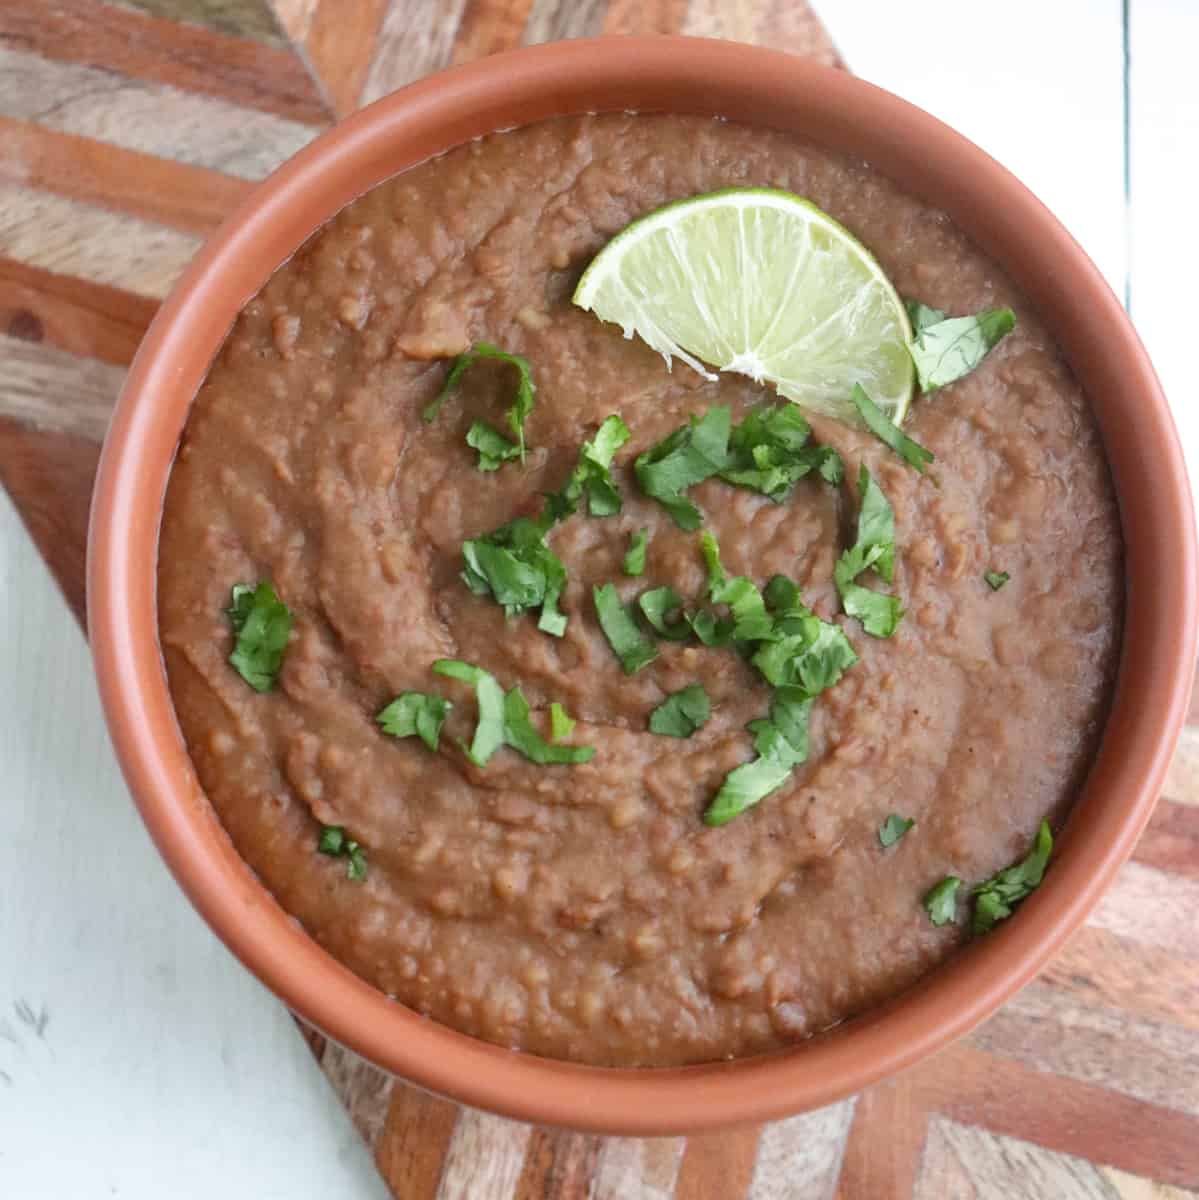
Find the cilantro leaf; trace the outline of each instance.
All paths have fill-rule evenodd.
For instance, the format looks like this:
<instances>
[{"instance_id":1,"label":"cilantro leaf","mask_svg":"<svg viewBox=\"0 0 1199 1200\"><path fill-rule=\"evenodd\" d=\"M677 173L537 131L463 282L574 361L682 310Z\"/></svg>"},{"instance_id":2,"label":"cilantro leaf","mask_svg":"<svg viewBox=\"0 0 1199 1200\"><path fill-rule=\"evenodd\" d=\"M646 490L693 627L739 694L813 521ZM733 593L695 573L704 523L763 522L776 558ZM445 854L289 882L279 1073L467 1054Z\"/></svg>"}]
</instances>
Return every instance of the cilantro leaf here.
<instances>
[{"instance_id":1,"label":"cilantro leaf","mask_svg":"<svg viewBox=\"0 0 1199 1200\"><path fill-rule=\"evenodd\" d=\"M347 878L356 882L363 882L367 877L367 866L365 854L358 842L347 837L345 829L340 826L323 826L318 841L318 852L331 857L345 857L347 861Z\"/></svg>"},{"instance_id":2,"label":"cilantro leaf","mask_svg":"<svg viewBox=\"0 0 1199 1200\"><path fill-rule=\"evenodd\" d=\"M905 305L912 327L914 337L919 337L925 329L944 320L947 314L943 311L926 305L919 301L913 300L906 300Z\"/></svg>"},{"instance_id":3,"label":"cilantro leaf","mask_svg":"<svg viewBox=\"0 0 1199 1200\"><path fill-rule=\"evenodd\" d=\"M711 713L710 701L701 683L690 685L671 695L652 712L649 721L649 730L656 734L678 738L688 738L709 720Z\"/></svg>"},{"instance_id":4,"label":"cilantro leaf","mask_svg":"<svg viewBox=\"0 0 1199 1200\"><path fill-rule=\"evenodd\" d=\"M938 927L954 921L956 917L956 895L964 880L952 875L944 878L930 889L924 896L922 902L932 923Z\"/></svg>"},{"instance_id":5,"label":"cilantro leaf","mask_svg":"<svg viewBox=\"0 0 1199 1200\"><path fill-rule=\"evenodd\" d=\"M993 570L989 570L984 573L984 580L993 591L998 591L1009 581L1010 575L1006 572L997 572Z\"/></svg>"},{"instance_id":6,"label":"cilantro leaf","mask_svg":"<svg viewBox=\"0 0 1199 1200\"><path fill-rule=\"evenodd\" d=\"M376 718L384 733L397 738L418 735L429 749L436 752L438 748L440 731L452 704L439 696L412 691L406 691L380 711Z\"/></svg>"},{"instance_id":7,"label":"cilantro leaf","mask_svg":"<svg viewBox=\"0 0 1199 1200\"><path fill-rule=\"evenodd\" d=\"M692 631L683 608L683 601L671 587L665 586L643 592L638 599L639 606L646 619L660 637L670 640L680 641L688 638ZM669 619L671 613L679 613L673 620Z\"/></svg>"},{"instance_id":8,"label":"cilantro leaf","mask_svg":"<svg viewBox=\"0 0 1199 1200\"><path fill-rule=\"evenodd\" d=\"M293 618L291 612L278 596L269 582L263 581L254 586L238 583L232 587L230 607L226 611L236 636L235 644L228 661L252 688L262 694L273 689L289 639Z\"/></svg>"},{"instance_id":9,"label":"cilantro leaf","mask_svg":"<svg viewBox=\"0 0 1199 1200\"><path fill-rule=\"evenodd\" d=\"M811 428L796 404L784 403L759 405L731 430L728 445L728 464L720 473L720 478L732 484L762 493L777 503L783 503L798 480L815 469L830 483L840 483L843 468L840 456L832 448L807 445Z\"/></svg>"},{"instance_id":10,"label":"cilantro leaf","mask_svg":"<svg viewBox=\"0 0 1199 1200\"><path fill-rule=\"evenodd\" d=\"M471 745L462 747L467 756L476 766L483 767L494 753L505 743L505 701L504 694L497 680L483 669L460 660L440 659L431 666L435 673L455 679L474 687L478 706L478 717Z\"/></svg>"},{"instance_id":11,"label":"cilantro leaf","mask_svg":"<svg viewBox=\"0 0 1199 1200\"><path fill-rule=\"evenodd\" d=\"M646 562L648 538L648 530L643 528L633 534L627 551L623 560L623 570L625 575L632 577L639 577L644 573Z\"/></svg>"},{"instance_id":12,"label":"cilantro leaf","mask_svg":"<svg viewBox=\"0 0 1199 1200\"><path fill-rule=\"evenodd\" d=\"M781 688L773 693L769 718L751 722L748 729L755 734L754 748L757 754L755 759L733 769L726 777L717 794L703 814L704 823L710 826L722 826L784 785L795 767L806 761L808 753L808 723L812 701L797 689Z\"/></svg>"},{"instance_id":13,"label":"cilantro leaf","mask_svg":"<svg viewBox=\"0 0 1199 1200\"><path fill-rule=\"evenodd\" d=\"M557 702L552 702L550 708L551 740L557 742L570 735L577 723L567 712L563 705Z\"/></svg>"},{"instance_id":14,"label":"cilantro leaf","mask_svg":"<svg viewBox=\"0 0 1199 1200\"><path fill-rule=\"evenodd\" d=\"M883 848L888 848L901 840L915 824L915 820L890 813L878 830L879 842Z\"/></svg>"},{"instance_id":15,"label":"cilantro leaf","mask_svg":"<svg viewBox=\"0 0 1199 1200\"><path fill-rule=\"evenodd\" d=\"M538 765L559 764L575 764L588 762L595 756L595 747L581 746L557 745L545 741L529 719L530 708L519 687L513 687L504 698L504 739L508 745Z\"/></svg>"},{"instance_id":16,"label":"cilantro leaf","mask_svg":"<svg viewBox=\"0 0 1199 1200\"><path fill-rule=\"evenodd\" d=\"M556 607L567 577L565 565L545 542L546 526L542 519L518 518L481 538L469 540L462 545L465 567L461 578L476 595L490 595L512 616L536 608L542 609L538 628L555 636L563 636L567 618Z\"/></svg>"},{"instance_id":17,"label":"cilantro leaf","mask_svg":"<svg viewBox=\"0 0 1199 1200\"><path fill-rule=\"evenodd\" d=\"M731 622L730 637L736 640L747 641L760 640L771 636L773 623L766 610L764 598L758 588L747 577L741 576L728 579L725 574L717 541L709 531L701 533L701 547L708 567L709 577L708 597L713 603L726 605L730 609ZM707 644L711 644L698 629L697 636ZM721 629L720 623L716 622L716 628Z\"/></svg>"},{"instance_id":18,"label":"cilantro leaf","mask_svg":"<svg viewBox=\"0 0 1199 1200\"><path fill-rule=\"evenodd\" d=\"M801 630L762 644L751 661L767 681L776 687L795 687L811 698L838 683L846 670L858 662L858 658L841 626L824 622L811 613L797 621L802 625Z\"/></svg>"},{"instance_id":19,"label":"cilantro leaf","mask_svg":"<svg viewBox=\"0 0 1199 1200\"><path fill-rule=\"evenodd\" d=\"M676 430L665 439L638 456L633 466L643 492L663 505L682 529L693 530L701 524L700 511L683 494L685 490L719 473L727 464L732 411L727 407L714 407L701 418L692 417L689 424Z\"/></svg>"},{"instance_id":20,"label":"cilantro leaf","mask_svg":"<svg viewBox=\"0 0 1199 1200\"><path fill-rule=\"evenodd\" d=\"M480 342L464 353L454 358L441 390L424 411L423 418L426 423L434 422L445 399L457 387L466 371L475 363L483 359L494 359L511 365L518 371L518 383L515 401L506 413L509 426L517 440L517 454L524 463L526 451L524 424L534 405L536 388L532 379L530 365L524 357L506 352L489 343Z\"/></svg>"},{"instance_id":21,"label":"cilantro leaf","mask_svg":"<svg viewBox=\"0 0 1199 1200\"><path fill-rule=\"evenodd\" d=\"M909 438L878 408L860 384L855 384L851 397L854 404L868 429L919 472L923 473L926 464L935 460L932 453Z\"/></svg>"},{"instance_id":22,"label":"cilantro leaf","mask_svg":"<svg viewBox=\"0 0 1199 1200\"><path fill-rule=\"evenodd\" d=\"M990 931L997 922L1010 916L1014 906L1027 897L1041 882L1053 848L1053 838L1048 822L1042 819L1032 851L1023 859L972 889L975 905L972 921L972 930L976 935Z\"/></svg>"},{"instance_id":23,"label":"cilantro leaf","mask_svg":"<svg viewBox=\"0 0 1199 1200\"><path fill-rule=\"evenodd\" d=\"M856 582L857 576L871 568L886 582L892 582L895 550L894 513L885 496L863 463L860 469L858 490L860 499L858 529L854 545L842 554L834 568L834 579L846 613L860 621L868 634L877 637L891 637L904 614L898 597L872 591Z\"/></svg>"},{"instance_id":24,"label":"cilantro leaf","mask_svg":"<svg viewBox=\"0 0 1199 1200\"><path fill-rule=\"evenodd\" d=\"M492 426L482 422L474 422L468 432L466 439L467 444L478 451L477 467L480 471L489 472L498 470L504 463L520 456L520 446L511 442Z\"/></svg>"},{"instance_id":25,"label":"cilantro leaf","mask_svg":"<svg viewBox=\"0 0 1199 1200\"><path fill-rule=\"evenodd\" d=\"M1015 326L1015 316L1010 308L986 310L975 315L947 319L937 310L927 310L911 346L911 354L916 367L921 390L926 393L936 390L966 376L979 366L985 357ZM932 321L926 314L935 314L942 319Z\"/></svg>"},{"instance_id":26,"label":"cilantro leaf","mask_svg":"<svg viewBox=\"0 0 1199 1200\"><path fill-rule=\"evenodd\" d=\"M630 432L622 418L615 414L607 417L601 424L594 438L581 446L577 463L563 488L547 498L546 515L551 523L561 520L577 511L578 503L583 494L587 496L589 514L596 517L610 516L620 511L622 502L610 470L615 454L628 440Z\"/></svg>"},{"instance_id":27,"label":"cilantro leaf","mask_svg":"<svg viewBox=\"0 0 1199 1200\"><path fill-rule=\"evenodd\" d=\"M656 659L658 652L653 642L642 633L630 611L626 608L613 584L606 584L601 587L593 587L594 602L601 627L610 645L620 660L624 673L631 675Z\"/></svg>"}]
</instances>

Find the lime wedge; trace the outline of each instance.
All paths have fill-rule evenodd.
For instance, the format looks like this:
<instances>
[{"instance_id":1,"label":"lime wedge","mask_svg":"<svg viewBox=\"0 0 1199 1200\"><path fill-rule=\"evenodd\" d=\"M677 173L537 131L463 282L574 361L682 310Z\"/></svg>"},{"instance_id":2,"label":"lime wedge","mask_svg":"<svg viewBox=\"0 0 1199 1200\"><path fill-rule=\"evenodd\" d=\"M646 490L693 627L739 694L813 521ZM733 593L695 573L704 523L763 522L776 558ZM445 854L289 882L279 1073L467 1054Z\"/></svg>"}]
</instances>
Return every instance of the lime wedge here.
<instances>
[{"instance_id":1,"label":"lime wedge","mask_svg":"<svg viewBox=\"0 0 1199 1200\"><path fill-rule=\"evenodd\" d=\"M896 425L903 421L912 394L914 370L909 348L911 329L904 305L876 260L855 237L809 201L786 191L756 188L723 190L674 202L639 218L614 237L587 267L572 298L576 305L622 327L626 339L635 334L665 357L668 367L676 357L712 379L708 366L772 383L779 393L808 409L857 425L861 422L850 396L858 383Z\"/></svg>"}]
</instances>

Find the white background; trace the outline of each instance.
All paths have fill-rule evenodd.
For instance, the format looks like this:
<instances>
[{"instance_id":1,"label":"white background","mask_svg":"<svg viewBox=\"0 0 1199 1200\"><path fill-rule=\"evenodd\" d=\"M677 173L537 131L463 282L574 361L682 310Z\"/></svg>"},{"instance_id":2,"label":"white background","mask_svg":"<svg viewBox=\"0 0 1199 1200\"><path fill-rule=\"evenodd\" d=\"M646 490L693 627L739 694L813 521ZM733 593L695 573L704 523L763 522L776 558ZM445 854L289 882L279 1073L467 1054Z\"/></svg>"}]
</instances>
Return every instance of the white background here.
<instances>
[{"instance_id":1,"label":"white background","mask_svg":"<svg viewBox=\"0 0 1199 1200\"><path fill-rule=\"evenodd\" d=\"M85 643L5 497L0 495L0 881L0 1195L6 1198L187 1197L382 1196L386 1193L286 1012L225 952L190 909L160 863L127 797L110 754L94 692ZM1105 0L1009 0L999 6L962 0L819 0L815 5L853 71L911 99L955 126L1015 171L1069 226L1130 306L1171 396L1194 478L1199 472L1199 428L1188 391L1194 319L1194 207L1199 188L1199 111L1192 58L1199 45L1199 2L1192 0Z\"/></svg>"}]
</instances>

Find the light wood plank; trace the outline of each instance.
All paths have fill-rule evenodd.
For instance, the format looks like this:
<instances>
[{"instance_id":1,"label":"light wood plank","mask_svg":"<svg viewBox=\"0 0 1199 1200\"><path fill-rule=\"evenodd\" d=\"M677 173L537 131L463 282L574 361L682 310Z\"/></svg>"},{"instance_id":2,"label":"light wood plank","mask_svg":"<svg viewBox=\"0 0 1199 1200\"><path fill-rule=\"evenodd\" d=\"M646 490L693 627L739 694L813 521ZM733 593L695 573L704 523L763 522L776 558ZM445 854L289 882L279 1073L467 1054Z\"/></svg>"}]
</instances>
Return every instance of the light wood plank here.
<instances>
[{"instance_id":1,"label":"light wood plank","mask_svg":"<svg viewBox=\"0 0 1199 1200\"><path fill-rule=\"evenodd\" d=\"M23 263L63 275L73 275L147 297L161 299L199 247L200 238L49 193L0 182L0 254Z\"/></svg>"},{"instance_id":2,"label":"light wood plank","mask_svg":"<svg viewBox=\"0 0 1199 1200\"><path fill-rule=\"evenodd\" d=\"M798 1194L808 1200L828 1200L834 1195L857 1102L853 1099L766 1126L763 1130L748 1200L789 1200Z\"/></svg>"},{"instance_id":3,"label":"light wood plank","mask_svg":"<svg viewBox=\"0 0 1199 1200\"><path fill-rule=\"evenodd\" d=\"M107 4L130 8L176 21L203 25L217 32L233 36L254 38L275 45L285 45L280 26L275 20L268 0L104 0ZM294 4L297 0L286 0Z\"/></svg>"},{"instance_id":4,"label":"light wood plank","mask_svg":"<svg viewBox=\"0 0 1199 1200\"><path fill-rule=\"evenodd\" d=\"M188 232L206 234L212 231L247 194L251 185L225 174L103 144L91 139L53 131L31 122L13 120L0 116L0 179L53 192Z\"/></svg>"},{"instance_id":5,"label":"light wood plank","mask_svg":"<svg viewBox=\"0 0 1199 1200\"><path fill-rule=\"evenodd\" d=\"M219 98L196 95L164 84L129 78L98 67L58 61L0 43L0 111L2 115L140 153L179 161L247 179L259 180L309 141L316 132L312 126L239 106Z\"/></svg>"},{"instance_id":6,"label":"light wood plank","mask_svg":"<svg viewBox=\"0 0 1199 1200\"><path fill-rule=\"evenodd\" d=\"M1173 955L1199 959L1199 881L1176 877L1136 862L1130 862L1122 868L1115 882L1088 919L1089 925L1108 930L1130 940L1158 947Z\"/></svg>"},{"instance_id":7,"label":"light wood plank","mask_svg":"<svg viewBox=\"0 0 1199 1200\"><path fill-rule=\"evenodd\" d=\"M672 34L682 32L685 26L690 0L610 0L604 23L604 33L618 35Z\"/></svg>"},{"instance_id":8,"label":"light wood plank","mask_svg":"<svg viewBox=\"0 0 1199 1200\"><path fill-rule=\"evenodd\" d=\"M293 43L302 43L308 36L320 0L270 0L276 21Z\"/></svg>"},{"instance_id":9,"label":"light wood plank","mask_svg":"<svg viewBox=\"0 0 1199 1200\"><path fill-rule=\"evenodd\" d=\"M480 1197L508 1200L513 1194L519 1179L531 1130L529 1126L474 1110L464 1109L459 1116L447 1153L436 1200L471 1200Z\"/></svg>"},{"instance_id":10,"label":"light wood plank","mask_svg":"<svg viewBox=\"0 0 1199 1200\"><path fill-rule=\"evenodd\" d=\"M1183 730L1165 782L1162 795L1179 804L1199 807L1199 727L1187 724ZM1185 431L1185 426L1180 423L1180 430ZM1199 479L1199 475L1194 475L1193 479Z\"/></svg>"},{"instance_id":11,"label":"light wood plank","mask_svg":"<svg viewBox=\"0 0 1199 1200\"><path fill-rule=\"evenodd\" d=\"M1199 1192L1159 1183L1119 1171L1109 1167L1100 1167L1101 1172L1113 1188L1120 1200L1199 1200Z\"/></svg>"},{"instance_id":12,"label":"light wood plank","mask_svg":"<svg viewBox=\"0 0 1199 1200\"><path fill-rule=\"evenodd\" d=\"M1199 98L1193 85L1194 51L1199 42L1199 7L1191 0L1131 0L1129 7L1131 192L1129 202L1131 264L1132 268L1131 313L1150 352L1171 402L1187 458L1192 487L1199 483L1199 409L1194 402L1193 333L1188 315L1192 290L1188 276L1195 263L1191 231L1195 196L1199 188L1199 160L1193 150L1199 138Z\"/></svg>"},{"instance_id":13,"label":"light wood plank","mask_svg":"<svg viewBox=\"0 0 1199 1200\"><path fill-rule=\"evenodd\" d=\"M378 1147L386 1125L391 1099L397 1085L396 1079L335 1042L326 1041L320 1055L320 1065L362 1139L374 1152Z\"/></svg>"},{"instance_id":14,"label":"light wood plank","mask_svg":"<svg viewBox=\"0 0 1199 1200\"><path fill-rule=\"evenodd\" d=\"M608 0L534 0L528 16L522 40L523 44L529 45L564 39L596 36L602 31Z\"/></svg>"},{"instance_id":15,"label":"light wood plank","mask_svg":"<svg viewBox=\"0 0 1199 1200\"><path fill-rule=\"evenodd\" d=\"M375 50L360 102L366 104L448 64L451 58L455 36L462 19L466 0L445 0L435 5L423 3L419 0L390 0L376 41Z\"/></svg>"},{"instance_id":16,"label":"light wood plank","mask_svg":"<svg viewBox=\"0 0 1199 1200\"><path fill-rule=\"evenodd\" d=\"M44 432L69 433L98 443L103 439L111 412L125 375L123 369L91 359L81 358L53 348L6 336L0 336L0 415Z\"/></svg>"},{"instance_id":17,"label":"light wood plank","mask_svg":"<svg viewBox=\"0 0 1199 1200\"><path fill-rule=\"evenodd\" d=\"M87 66L102 65L107 72L216 97L241 107L263 111L316 127L327 123L329 114L303 63L288 49L275 47L256 40L227 36L199 26L183 24L89 0L57 0L52 4L0 4L0 44L24 48L57 61Z\"/></svg>"},{"instance_id":18,"label":"light wood plank","mask_svg":"<svg viewBox=\"0 0 1199 1200\"><path fill-rule=\"evenodd\" d=\"M633 1195L642 1200L672 1200L685 1145L684 1138L643 1139L627 1138L608 1138L602 1143L591 1200L626 1200Z\"/></svg>"},{"instance_id":19,"label":"light wood plank","mask_svg":"<svg viewBox=\"0 0 1199 1200\"><path fill-rule=\"evenodd\" d=\"M915 1193L916 1200L1040 1200L1115 1200L1108 1178L1091 1162L1015 1139L936 1118L930 1124L929 1136Z\"/></svg>"}]
</instances>

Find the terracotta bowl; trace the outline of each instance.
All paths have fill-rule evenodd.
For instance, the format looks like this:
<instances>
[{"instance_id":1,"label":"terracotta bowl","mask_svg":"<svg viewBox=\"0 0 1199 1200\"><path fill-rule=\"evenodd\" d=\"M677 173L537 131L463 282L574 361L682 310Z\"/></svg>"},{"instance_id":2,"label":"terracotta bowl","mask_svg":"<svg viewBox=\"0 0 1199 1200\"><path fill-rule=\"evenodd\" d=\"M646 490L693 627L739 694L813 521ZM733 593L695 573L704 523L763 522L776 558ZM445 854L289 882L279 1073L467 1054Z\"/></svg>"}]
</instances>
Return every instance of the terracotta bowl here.
<instances>
[{"instance_id":1,"label":"terracotta bowl","mask_svg":"<svg viewBox=\"0 0 1199 1200\"><path fill-rule=\"evenodd\" d=\"M105 444L92 509L88 585L90 630L102 700L124 774L159 849L192 902L241 961L296 1012L379 1066L456 1100L516 1118L610 1133L672 1134L776 1118L828 1104L914 1062L977 1025L1037 971L1094 906L1149 818L1184 717L1195 663L1197 598L1194 520L1183 461L1167 404L1143 347L1096 267L1046 209L1013 177L968 141L917 108L856 78L768 50L712 41L659 38L577 41L514 51L436 75L380 101L320 137L265 181L208 242L159 311L133 364ZM157 637L155 568L161 507L172 458L194 395L237 312L312 232L355 197L401 170L482 134L562 114L625 109L706 114L781 129L866 159L911 191L939 206L1006 269L1043 315L1095 407L1117 487L1127 552L1127 613L1121 669L1107 733L1044 884L1013 919L892 1002L792 1050L746 1060L680 1069L599 1070L501 1050L432 1022L388 999L337 963L284 912L237 855L199 786L174 716Z\"/></svg>"}]
</instances>

